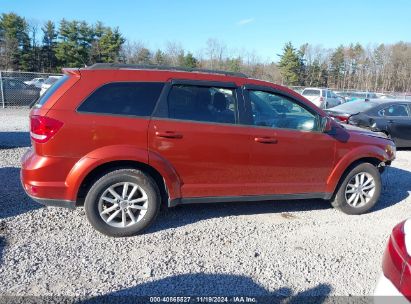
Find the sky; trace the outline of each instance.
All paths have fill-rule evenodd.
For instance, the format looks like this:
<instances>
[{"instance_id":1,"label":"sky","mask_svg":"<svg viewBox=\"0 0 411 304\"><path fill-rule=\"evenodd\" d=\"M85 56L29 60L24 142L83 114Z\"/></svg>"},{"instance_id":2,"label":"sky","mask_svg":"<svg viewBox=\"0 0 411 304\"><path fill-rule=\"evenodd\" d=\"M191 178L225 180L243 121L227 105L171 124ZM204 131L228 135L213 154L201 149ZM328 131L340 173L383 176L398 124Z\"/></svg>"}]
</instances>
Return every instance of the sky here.
<instances>
[{"instance_id":1,"label":"sky","mask_svg":"<svg viewBox=\"0 0 411 304\"><path fill-rule=\"evenodd\" d=\"M126 40L142 42L150 49L165 48L167 42L176 42L198 56L206 46L206 41L210 38L224 42L228 50L234 53L244 52L255 53L262 61L277 61L285 42L291 41L297 47L305 43L331 48L344 44L359 42L364 44L394 43L400 41L411 41L411 0L405 0L303 0L271 1L255 0L249 1L217 0L154 0L150 1L128 0L43 0L39 1L21 0L0 0L0 13L14 12L26 18L28 21L42 25L47 20L58 22L63 18L70 20L85 20L90 23L100 21L109 26L118 27Z\"/></svg>"}]
</instances>

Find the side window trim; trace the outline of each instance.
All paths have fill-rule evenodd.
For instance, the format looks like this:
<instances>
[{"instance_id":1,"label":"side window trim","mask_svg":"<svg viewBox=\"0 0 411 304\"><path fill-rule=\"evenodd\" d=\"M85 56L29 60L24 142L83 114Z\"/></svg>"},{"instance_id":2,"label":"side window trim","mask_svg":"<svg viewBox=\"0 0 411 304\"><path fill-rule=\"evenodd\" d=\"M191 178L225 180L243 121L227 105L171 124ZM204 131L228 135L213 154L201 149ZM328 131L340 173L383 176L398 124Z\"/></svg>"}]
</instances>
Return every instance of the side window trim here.
<instances>
[{"instance_id":1,"label":"side window trim","mask_svg":"<svg viewBox=\"0 0 411 304\"><path fill-rule=\"evenodd\" d=\"M198 123L213 124L219 124L236 126L241 125L240 122L242 119L243 108L244 100L241 90L235 83L229 82L207 81L199 80L175 79L171 79L167 82L166 82L157 104L153 111L152 118L181 121L189 121ZM203 121L180 119L173 118L169 117L168 102L168 97L173 87L178 85L182 85L202 87L215 87L225 89L229 89L233 90L234 95L235 99L235 123L226 123L207 121Z\"/></svg>"},{"instance_id":2,"label":"side window trim","mask_svg":"<svg viewBox=\"0 0 411 304\"><path fill-rule=\"evenodd\" d=\"M213 87L217 87L221 88L234 89L238 87L235 83L231 82L208 81L201 80L197 80L177 79L172 79L171 82L172 85L185 85L192 86Z\"/></svg>"}]
</instances>

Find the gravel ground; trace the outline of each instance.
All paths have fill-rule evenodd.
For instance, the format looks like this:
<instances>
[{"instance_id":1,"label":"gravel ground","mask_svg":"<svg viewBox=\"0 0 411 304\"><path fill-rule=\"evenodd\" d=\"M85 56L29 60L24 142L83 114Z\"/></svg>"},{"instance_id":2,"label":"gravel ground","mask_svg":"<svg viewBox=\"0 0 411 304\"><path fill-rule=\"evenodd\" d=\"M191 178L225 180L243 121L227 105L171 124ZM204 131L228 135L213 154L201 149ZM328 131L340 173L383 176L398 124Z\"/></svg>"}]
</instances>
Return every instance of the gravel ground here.
<instances>
[{"instance_id":1,"label":"gravel ground","mask_svg":"<svg viewBox=\"0 0 411 304\"><path fill-rule=\"evenodd\" d=\"M144 235L120 239L108 238L94 231L87 221L83 209L71 210L42 207L25 196L19 181L19 160L29 144L27 129L27 110L0 110L0 295L52 295L90 297L109 294L146 295L219 295L278 295L282 296L301 295L371 295L381 269L381 257L391 230L395 224L410 216L411 166L411 151L399 151L393 166L383 174L384 189L379 203L371 213L359 216L348 216L331 208L327 202L319 200L276 202L213 204L181 206L161 212L156 222Z\"/></svg>"}]
</instances>

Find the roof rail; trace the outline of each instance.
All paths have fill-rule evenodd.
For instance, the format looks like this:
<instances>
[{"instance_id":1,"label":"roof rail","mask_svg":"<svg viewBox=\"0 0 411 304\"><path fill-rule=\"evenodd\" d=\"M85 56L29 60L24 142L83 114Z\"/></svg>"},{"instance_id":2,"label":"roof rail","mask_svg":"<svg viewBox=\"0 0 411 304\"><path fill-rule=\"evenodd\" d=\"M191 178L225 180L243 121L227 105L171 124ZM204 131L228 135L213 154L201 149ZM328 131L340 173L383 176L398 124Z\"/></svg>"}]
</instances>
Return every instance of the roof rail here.
<instances>
[{"instance_id":1,"label":"roof rail","mask_svg":"<svg viewBox=\"0 0 411 304\"><path fill-rule=\"evenodd\" d=\"M229 76L248 78L248 75L238 72L233 72L217 70L205 69L194 68L176 67L171 66L151 65L129 64L107 63L96 63L92 65L84 68L90 70L103 70L107 69L114 70L126 69L145 70L160 70L171 71L192 72L218 74Z\"/></svg>"}]
</instances>

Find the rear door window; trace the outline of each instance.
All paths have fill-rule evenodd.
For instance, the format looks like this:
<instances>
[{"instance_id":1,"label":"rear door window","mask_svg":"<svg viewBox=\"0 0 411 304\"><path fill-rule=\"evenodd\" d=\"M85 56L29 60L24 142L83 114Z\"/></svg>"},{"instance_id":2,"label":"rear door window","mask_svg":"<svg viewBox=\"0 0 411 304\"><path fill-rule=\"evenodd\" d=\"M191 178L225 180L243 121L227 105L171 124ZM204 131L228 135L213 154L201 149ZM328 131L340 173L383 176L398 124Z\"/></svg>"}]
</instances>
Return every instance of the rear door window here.
<instances>
[{"instance_id":1,"label":"rear door window","mask_svg":"<svg viewBox=\"0 0 411 304\"><path fill-rule=\"evenodd\" d=\"M234 90L225 88L209 87L190 85L174 85L171 90L168 96L168 110L169 118L176 119L185 120L206 122L225 123L232 124L236 123L236 100Z\"/></svg>"},{"instance_id":2,"label":"rear door window","mask_svg":"<svg viewBox=\"0 0 411 304\"><path fill-rule=\"evenodd\" d=\"M117 82L104 85L96 90L79 106L78 111L82 112L120 115L142 116L151 116L158 99L164 86L164 83L150 82Z\"/></svg>"},{"instance_id":3,"label":"rear door window","mask_svg":"<svg viewBox=\"0 0 411 304\"><path fill-rule=\"evenodd\" d=\"M379 116L383 116L400 117L406 117L410 116L409 110L407 105L403 104L399 104L397 105L392 105L383 109L382 109L378 112Z\"/></svg>"}]
</instances>

